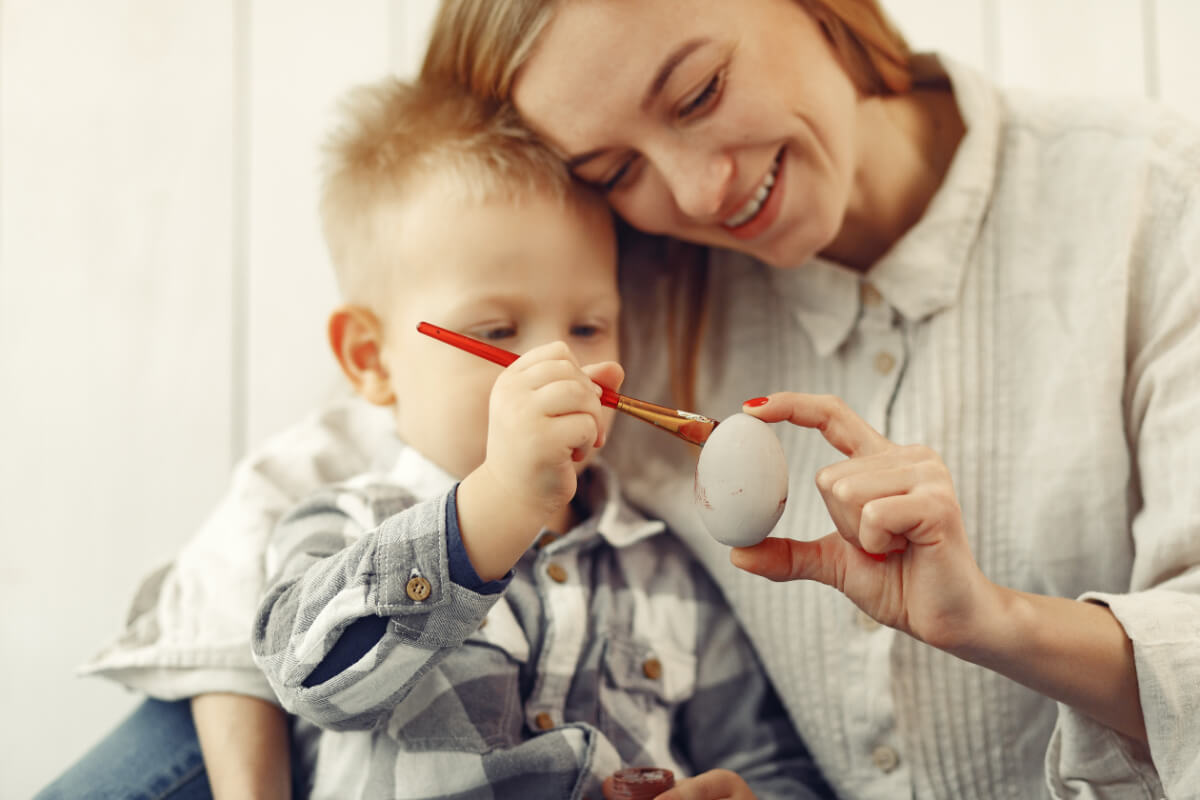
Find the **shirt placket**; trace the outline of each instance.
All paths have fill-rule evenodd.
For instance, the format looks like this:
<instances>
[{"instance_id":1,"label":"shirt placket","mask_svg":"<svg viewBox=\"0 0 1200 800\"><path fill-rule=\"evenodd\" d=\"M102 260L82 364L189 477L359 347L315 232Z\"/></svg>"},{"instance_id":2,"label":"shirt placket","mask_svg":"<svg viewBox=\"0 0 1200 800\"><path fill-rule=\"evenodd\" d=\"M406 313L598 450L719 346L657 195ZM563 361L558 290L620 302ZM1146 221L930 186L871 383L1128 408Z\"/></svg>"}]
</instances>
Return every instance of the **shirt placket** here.
<instances>
[{"instance_id":1,"label":"shirt placket","mask_svg":"<svg viewBox=\"0 0 1200 800\"><path fill-rule=\"evenodd\" d=\"M862 797L885 799L911 796L911 773L900 746L891 689L891 648L897 634L851 604L847 604L845 663L848 690L846 694L846 722L859 777ZM871 284L864 281L860 288L861 312L858 323L846 345L848 402L873 428L889 436L891 403L905 371L907 352L899 317Z\"/></svg>"},{"instance_id":2,"label":"shirt placket","mask_svg":"<svg viewBox=\"0 0 1200 800\"><path fill-rule=\"evenodd\" d=\"M526 725L534 731L547 731L563 724L568 691L586 642L587 626L587 593L579 563L580 548L563 542L550 542L537 552L533 569L533 577L545 619L544 637L537 665L537 675L533 688L525 704Z\"/></svg>"}]
</instances>

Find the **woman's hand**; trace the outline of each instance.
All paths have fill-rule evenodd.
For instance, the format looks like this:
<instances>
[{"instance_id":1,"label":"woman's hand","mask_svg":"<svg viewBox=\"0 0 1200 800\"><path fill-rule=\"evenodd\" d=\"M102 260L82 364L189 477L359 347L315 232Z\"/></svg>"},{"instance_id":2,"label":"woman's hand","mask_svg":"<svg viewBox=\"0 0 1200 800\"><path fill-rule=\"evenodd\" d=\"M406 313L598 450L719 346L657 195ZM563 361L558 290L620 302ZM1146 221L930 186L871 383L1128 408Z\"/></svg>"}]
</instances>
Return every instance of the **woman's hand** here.
<instances>
[{"instance_id":1,"label":"woman's hand","mask_svg":"<svg viewBox=\"0 0 1200 800\"><path fill-rule=\"evenodd\" d=\"M733 549L730 559L735 566L777 581L809 578L835 587L876 620L946 650L965 644L986 606L995 601L994 587L980 572L969 549L951 475L939 456L927 447L896 445L881 435L836 397L788 393L779 393L747 403L743 411L768 422L787 421L817 430L848 459L821 469L815 481L837 531L810 543L770 537L754 547Z\"/></svg>"},{"instance_id":2,"label":"woman's hand","mask_svg":"<svg viewBox=\"0 0 1200 800\"><path fill-rule=\"evenodd\" d=\"M726 769L713 769L696 776L679 781L673 788L657 796L656 800L756 800L755 796L743 779L735 773ZM611 777L604 782L605 798L610 797Z\"/></svg>"}]
</instances>

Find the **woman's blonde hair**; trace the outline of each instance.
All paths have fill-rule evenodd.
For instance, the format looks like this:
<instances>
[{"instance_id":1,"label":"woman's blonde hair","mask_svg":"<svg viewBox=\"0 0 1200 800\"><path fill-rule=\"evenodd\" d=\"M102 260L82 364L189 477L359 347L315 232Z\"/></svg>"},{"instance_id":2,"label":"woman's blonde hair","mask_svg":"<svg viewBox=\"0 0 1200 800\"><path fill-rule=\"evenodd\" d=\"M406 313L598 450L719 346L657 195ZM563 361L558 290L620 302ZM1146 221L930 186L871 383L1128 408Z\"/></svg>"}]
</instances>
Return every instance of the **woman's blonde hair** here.
<instances>
[{"instance_id":1,"label":"woman's blonde hair","mask_svg":"<svg viewBox=\"0 0 1200 800\"><path fill-rule=\"evenodd\" d=\"M504 104L511 103L514 82L556 10L568 0L442 0L422 69L423 79L460 85L477 97ZM818 22L853 83L865 95L887 95L908 92L912 86L911 52L902 35L889 20L877 0L793 0ZM664 279L672 281L672 303L663 322L670 352L671 380L675 403L684 408L693 408L700 342L704 333L707 274L706 248L675 241L663 241L659 250L663 259ZM627 237L645 247L645 236Z\"/></svg>"},{"instance_id":2,"label":"woman's blonde hair","mask_svg":"<svg viewBox=\"0 0 1200 800\"><path fill-rule=\"evenodd\" d=\"M516 77L557 8L568 0L442 0L433 28L422 70L422 78L457 83L478 97L509 102ZM881 95L906 92L911 87L910 48L876 0L793 0L816 19L833 46L852 80L864 94Z\"/></svg>"}]
</instances>

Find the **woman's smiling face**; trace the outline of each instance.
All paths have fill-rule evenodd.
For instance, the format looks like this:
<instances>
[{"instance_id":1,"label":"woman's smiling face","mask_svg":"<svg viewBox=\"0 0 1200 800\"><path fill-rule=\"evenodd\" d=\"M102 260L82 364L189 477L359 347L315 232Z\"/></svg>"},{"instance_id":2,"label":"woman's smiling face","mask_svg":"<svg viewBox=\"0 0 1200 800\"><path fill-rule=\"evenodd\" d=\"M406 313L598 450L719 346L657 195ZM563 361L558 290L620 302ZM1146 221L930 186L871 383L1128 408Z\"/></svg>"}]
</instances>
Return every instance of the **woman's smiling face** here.
<instances>
[{"instance_id":1,"label":"woman's smiling face","mask_svg":"<svg viewBox=\"0 0 1200 800\"><path fill-rule=\"evenodd\" d=\"M817 22L793 0L578 0L562 3L518 76L512 97L523 118L569 162L575 175L603 189L614 209L634 227L699 243L737 249L778 267L796 266L829 245L841 227L854 179L855 114L858 94Z\"/></svg>"}]
</instances>

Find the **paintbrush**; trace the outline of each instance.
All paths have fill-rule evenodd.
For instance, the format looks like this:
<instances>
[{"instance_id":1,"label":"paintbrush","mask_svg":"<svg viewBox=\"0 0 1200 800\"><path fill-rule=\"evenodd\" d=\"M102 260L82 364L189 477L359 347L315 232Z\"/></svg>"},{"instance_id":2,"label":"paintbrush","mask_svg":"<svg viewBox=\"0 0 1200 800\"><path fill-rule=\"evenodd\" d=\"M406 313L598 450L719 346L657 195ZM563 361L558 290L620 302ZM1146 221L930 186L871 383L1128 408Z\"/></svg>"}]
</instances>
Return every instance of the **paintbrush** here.
<instances>
[{"instance_id":1,"label":"paintbrush","mask_svg":"<svg viewBox=\"0 0 1200 800\"><path fill-rule=\"evenodd\" d=\"M647 422L692 444L703 445L719 422L702 415L670 408L623 395L597 383L602 389L601 404ZM419 332L490 361L502 367L507 367L518 358L517 354L473 338L421 321L416 327Z\"/></svg>"}]
</instances>

